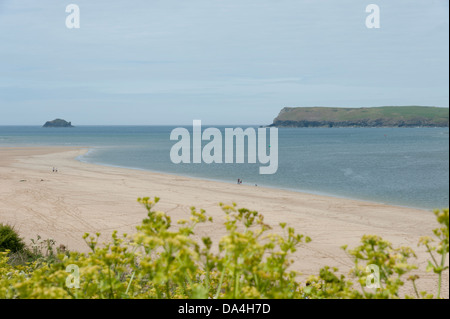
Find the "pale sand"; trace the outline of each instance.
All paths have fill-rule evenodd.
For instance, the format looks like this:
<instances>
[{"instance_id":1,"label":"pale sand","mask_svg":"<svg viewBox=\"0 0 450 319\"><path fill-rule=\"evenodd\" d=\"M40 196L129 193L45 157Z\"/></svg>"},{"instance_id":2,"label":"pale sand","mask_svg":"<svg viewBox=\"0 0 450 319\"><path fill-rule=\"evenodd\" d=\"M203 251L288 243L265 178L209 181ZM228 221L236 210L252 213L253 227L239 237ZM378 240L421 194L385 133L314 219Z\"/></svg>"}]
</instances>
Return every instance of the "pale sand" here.
<instances>
[{"instance_id":1,"label":"pale sand","mask_svg":"<svg viewBox=\"0 0 450 319\"><path fill-rule=\"evenodd\" d=\"M218 206L219 202L229 203L236 202L238 206L256 210L263 214L267 223L274 226L274 231L279 231L278 222L285 222L300 233L310 236L314 241L299 249L293 257L295 261L292 267L306 275L316 274L323 265L336 266L346 274L353 262L339 247L345 244L355 247L363 234L376 234L392 242L395 246L406 245L414 249L418 256L417 262L421 268L418 289L435 291L437 277L424 271L428 257L422 247L417 247L419 236L430 235L437 224L431 211L391 206L361 201L321 196L267 188L210 181L143 171L95 165L79 162L74 158L85 153L87 149L42 147L38 148L0 148L0 222L14 225L27 242L38 234L44 238L52 238L70 250L89 251L81 236L86 232L93 233L100 232L103 240L108 239L112 231L132 233L146 215L145 209L135 200L139 197L150 196L162 197L157 209L169 213L174 221L187 217L191 206L204 209L214 218L215 222L198 228L197 232L199 236L210 235L216 244L224 233L221 226L224 214ZM444 274L443 295L448 298L448 270ZM407 283L406 291L412 294L411 284ZM52 173L52 166L58 167L59 173Z\"/></svg>"}]
</instances>

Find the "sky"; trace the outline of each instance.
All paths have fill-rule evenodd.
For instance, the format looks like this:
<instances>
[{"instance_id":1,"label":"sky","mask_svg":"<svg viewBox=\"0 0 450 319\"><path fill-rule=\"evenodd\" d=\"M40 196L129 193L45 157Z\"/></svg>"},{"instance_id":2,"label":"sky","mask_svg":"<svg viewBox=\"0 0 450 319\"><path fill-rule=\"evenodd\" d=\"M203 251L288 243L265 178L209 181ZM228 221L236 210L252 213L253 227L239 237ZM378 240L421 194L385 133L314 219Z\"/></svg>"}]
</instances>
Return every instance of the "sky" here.
<instances>
[{"instance_id":1,"label":"sky","mask_svg":"<svg viewBox=\"0 0 450 319\"><path fill-rule=\"evenodd\" d=\"M363 107L391 105L419 105L449 107L449 0L127 0L38 0L0 0L0 125L41 125L48 120L63 118L77 125L187 125L197 118L207 125L270 124L283 107L308 106ZM380 28L366 28L366 6L373 3L380 7ZM66 28L66 6L73 3L80 8L80 28Z\"/></svg>"}]
</instances>

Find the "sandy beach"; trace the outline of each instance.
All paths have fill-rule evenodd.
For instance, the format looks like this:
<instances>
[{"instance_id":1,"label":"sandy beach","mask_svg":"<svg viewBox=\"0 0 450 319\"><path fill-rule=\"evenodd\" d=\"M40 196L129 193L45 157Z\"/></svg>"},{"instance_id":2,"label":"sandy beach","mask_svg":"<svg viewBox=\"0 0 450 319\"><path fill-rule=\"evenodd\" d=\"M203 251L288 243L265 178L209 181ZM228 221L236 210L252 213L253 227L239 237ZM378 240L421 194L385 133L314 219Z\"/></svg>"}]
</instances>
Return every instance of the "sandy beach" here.
<instances>
[{"instance_id":1,"label":"sandy beach","mask_svg":"<svg viewBox=\"0 0 450 319\"><path fill-rule=\"evenodd\" d=\"M431 235L437 223L431 211L385 205L381 204L245 185L232 184L143 171L88 164L77 161L76 157L87 152L88 148L43 147L35 148L16 148L2 147L0 151L0 222L12 224L28 242L38 234L43 238L53 238L58 244L64 244L69 250L89 251L81 236L86 232L91 233L101 232L103 240L107 240L114 229L131 234L146 215L145 209L135 200L139 197L156 196L162 198L156 209L170 213L173 220L187 217L191 206L205 209L214 219L214 223L200 226L196 231L199 236L210 235L216 244L224 233L221 226L224 214L218 206L218 202L229 203L236 202L238 206L256 210L263 214L267 223L274 226L274 232L279 230L278 223L285 222L298 232L310 236L313 241L299 249L295 254L293 268L307 275L316 274L323 265L336 266L345 274L354 263L340 248L344 244L355 247L363 234L377 234L397 246L408 245L416 251L420 278L418 282L419 289L434 292L437 285L436 276L424 271L428 258L423 248L416 246L420 236ZM448 269L444 274L443 296L449 298ZM405 291L412 295L411 283L406 283ZM58 167L58 173L52 173L52 167Z\"/></svg>"}]
</instances>

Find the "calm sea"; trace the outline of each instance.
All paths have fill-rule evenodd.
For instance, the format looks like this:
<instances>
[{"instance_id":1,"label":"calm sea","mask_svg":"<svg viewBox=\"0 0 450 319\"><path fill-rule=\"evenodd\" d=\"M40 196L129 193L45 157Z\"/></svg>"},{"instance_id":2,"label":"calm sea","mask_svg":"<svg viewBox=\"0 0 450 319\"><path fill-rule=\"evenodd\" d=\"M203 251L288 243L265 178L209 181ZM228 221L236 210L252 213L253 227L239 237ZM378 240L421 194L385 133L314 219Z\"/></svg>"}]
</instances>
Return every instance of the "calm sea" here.
<instances>
[{"instance_id":1,"label":"calm sea","mask_svg":"<svg viewBox=\"0 0 450 319\"><path fill-rule=\"evenodd\" d=\"M29 126L0 126L0 146L36 146L40 145L89 146L91 150L78 160L94 163L183 175L235 183L238 178L242 179L244 184L271 187L406 206L429 209L449 206L449 130L445 128L279 128L279 165L277 173L273 175L259 175L259 164L173 164L170 159L170 149L175 142L169 140L170 132L175 127L163 126L80 126L68 129L54 129Z\"/></svg>"}]
</instances>

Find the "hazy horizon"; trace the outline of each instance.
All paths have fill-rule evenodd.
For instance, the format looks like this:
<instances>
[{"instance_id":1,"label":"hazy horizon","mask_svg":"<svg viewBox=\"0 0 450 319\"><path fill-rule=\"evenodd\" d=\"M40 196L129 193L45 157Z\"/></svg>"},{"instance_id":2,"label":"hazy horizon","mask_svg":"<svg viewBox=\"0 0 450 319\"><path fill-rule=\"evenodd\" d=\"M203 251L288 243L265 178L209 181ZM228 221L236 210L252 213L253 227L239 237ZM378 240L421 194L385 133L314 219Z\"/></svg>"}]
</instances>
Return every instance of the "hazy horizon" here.
<instances>
[{"instance_id":1,"label":"hazy horizon","mask_svg":"<svg viewBox=\"0 0 450 319\"><path fill-rule=\"evenodd\" d=\"M178 123L156 124L98 124L94 123L90 124L78 123L74 123L69 119L65 119L60 117L56 117L52 119L49 119L43 123L25 124L0 124L0 126L42 126L45 122L54 120L58 119L65 120L72 123L73 127L78 126L179 126L192 126L192 121L184 123ZM229 125L240 126L253 126L268 125L273 123L253 123L249 122L245 123L244 122L240 123L210 123L201 121L203 126L225 126ZM449 107L430 106L416 105L410 105L413 106L426 107L449 108ZM384 106L371 106L375 108L378 107L386 107ZM317 107L328 107L326 106L314 106ZM396 107L404 107L402 106L393 106Z\"/></svg>"},{"instance_id":2,"label":"hazy horizon","mask_svg":"<svg viewBox=\"0 0 450 319\"><path fill-rule=\"evenodd\" d=\"M49 0L25 1L0 0L0 28L7 31L0 34L0 125L42 125L47 121L60 118L78 125L190 125L194 119L200 119L207 125L270 124L283 107L364 107L421 105L449 108L448 56L449 52L448 12L449 4L446 0L379 0L371 2L380 6L380 29L368 29L365 24L367 4L356 0L331 1L285 0L275 2L268 0L230 0L225 2L205 0L180 1L166 0L124 2L73 0L80 8L80 29L68 29L65 24L67 3L57 3Z\"/></svg>"}]
</instances>

